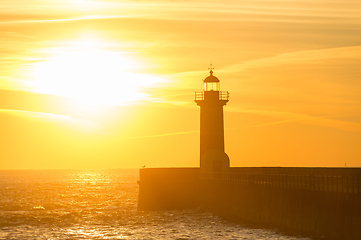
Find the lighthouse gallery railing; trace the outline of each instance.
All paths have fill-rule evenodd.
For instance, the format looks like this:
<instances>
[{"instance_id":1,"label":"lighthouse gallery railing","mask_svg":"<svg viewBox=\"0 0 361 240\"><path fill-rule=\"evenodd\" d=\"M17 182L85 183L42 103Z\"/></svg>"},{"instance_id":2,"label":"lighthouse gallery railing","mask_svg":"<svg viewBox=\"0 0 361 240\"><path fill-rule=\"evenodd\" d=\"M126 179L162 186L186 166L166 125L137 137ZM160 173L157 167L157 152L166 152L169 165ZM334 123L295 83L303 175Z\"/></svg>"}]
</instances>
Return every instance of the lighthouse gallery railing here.
<instances>
[{"instance_id":1,"label":"lighthouse gallery railing","mask_svg":"<svg viewBox=\"0 0 361 240\"><path fill-rule=\"evenodd\" d=\"M219 100L224 100L228 101L229 99L229 92L227 91L219 91ZM204 100L204 92L195 92L195 98L196 102L198 100Z\"/></svg>"}]
</instances>

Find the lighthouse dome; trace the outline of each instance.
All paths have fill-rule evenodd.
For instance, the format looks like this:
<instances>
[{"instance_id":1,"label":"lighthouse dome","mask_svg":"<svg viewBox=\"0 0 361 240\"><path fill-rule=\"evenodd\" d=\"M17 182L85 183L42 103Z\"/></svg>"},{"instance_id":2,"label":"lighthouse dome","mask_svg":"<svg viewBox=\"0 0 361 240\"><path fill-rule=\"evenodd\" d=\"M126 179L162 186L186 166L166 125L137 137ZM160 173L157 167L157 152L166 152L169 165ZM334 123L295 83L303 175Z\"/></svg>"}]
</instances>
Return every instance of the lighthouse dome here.
<instances>
[{"instance_id":1,"label":"lighthouse dome","mask_svg":"<svg viewBox=\"0 0 361 240\"><path fill-rule=\"evenodd\" d=\"M217 77L213 75L213 71L211 69L210 74L209 76L205 78L203 82L206 82L204 83L209 82L220 82L220 81Z\"/></svg>"}]
</instances>

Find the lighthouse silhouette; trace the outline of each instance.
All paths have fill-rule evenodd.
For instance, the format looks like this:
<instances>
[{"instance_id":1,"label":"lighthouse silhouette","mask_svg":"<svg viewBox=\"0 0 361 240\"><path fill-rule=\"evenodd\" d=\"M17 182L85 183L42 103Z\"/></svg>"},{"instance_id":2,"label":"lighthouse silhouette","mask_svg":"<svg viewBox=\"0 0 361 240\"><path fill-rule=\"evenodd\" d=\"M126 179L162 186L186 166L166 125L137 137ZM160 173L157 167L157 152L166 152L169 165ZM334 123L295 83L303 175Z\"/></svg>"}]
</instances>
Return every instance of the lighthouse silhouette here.
<instances>
[{"instance_id":1,"label":"lighthouse silhouette","mask_svg":"<svg viewBox=\"0 0 361 240\"><path fill-rule=\"evenodd\" d=\"M204 86L203 92L195 92L195 101L200 108L200 169L202 173L211 173L218 177L222 176L222 172L229 172L230 162L228 155L225 153L224 134L223 105L226 105L229 100L229 95L228 91L220 91L220 81L217 77L213 75L213 69L211 64L210 75L203 80Z\"/></svg>"}]
</instances>

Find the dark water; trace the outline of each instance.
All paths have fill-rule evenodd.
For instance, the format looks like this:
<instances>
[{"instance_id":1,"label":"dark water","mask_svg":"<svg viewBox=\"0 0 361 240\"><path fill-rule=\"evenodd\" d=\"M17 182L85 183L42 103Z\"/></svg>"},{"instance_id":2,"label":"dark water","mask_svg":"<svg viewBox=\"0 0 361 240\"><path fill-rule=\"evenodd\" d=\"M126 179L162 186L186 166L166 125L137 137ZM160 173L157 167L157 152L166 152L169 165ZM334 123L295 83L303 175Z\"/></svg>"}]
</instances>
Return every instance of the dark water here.
<instances>
[{"instance_id":1,"label":"dark water","mask_svg":"<svg viewBox=\"0 0 361 240\"><path fill-rule=\"evenodd\" d=\"M26 171L0 171L0 239L282 239L303 239L295 237L284 236L270 230L245 228L241 225L228 222L209 213L205 213L198 210L151 212L137 212L136 207L138 192L138 170L28 170Z\"/></svg>"}]
</instances>

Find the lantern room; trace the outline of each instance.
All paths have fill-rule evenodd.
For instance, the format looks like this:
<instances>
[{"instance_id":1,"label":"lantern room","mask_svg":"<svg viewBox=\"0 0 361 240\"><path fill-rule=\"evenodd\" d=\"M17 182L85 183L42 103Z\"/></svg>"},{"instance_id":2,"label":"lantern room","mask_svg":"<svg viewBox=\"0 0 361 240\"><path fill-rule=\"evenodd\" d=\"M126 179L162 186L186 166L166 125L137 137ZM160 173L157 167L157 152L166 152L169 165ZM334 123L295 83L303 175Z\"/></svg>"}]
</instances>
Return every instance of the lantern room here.
<instances>
[{"instance_id":1,"label":"lantern room","mask_svg":"<svg viewBox=\"0 0 361 240\"><path fill-rule=\"evenodd\" d=\"M211 69L210 74L207 78L205 78L203 82L204 82L204 91L220 91L220 81L217 77L213 76L213 72Z\"/></svg>"}]
</instances>

